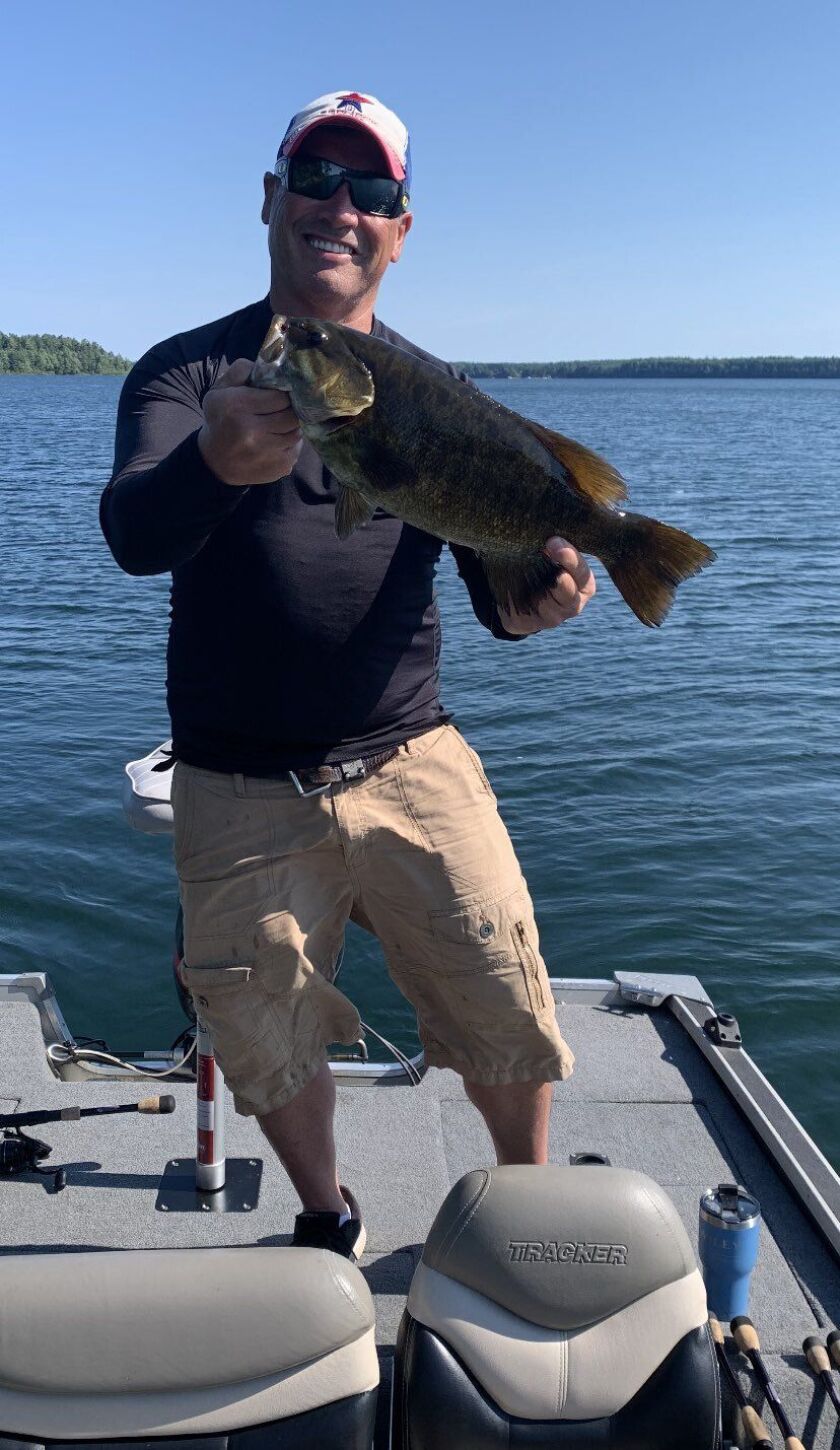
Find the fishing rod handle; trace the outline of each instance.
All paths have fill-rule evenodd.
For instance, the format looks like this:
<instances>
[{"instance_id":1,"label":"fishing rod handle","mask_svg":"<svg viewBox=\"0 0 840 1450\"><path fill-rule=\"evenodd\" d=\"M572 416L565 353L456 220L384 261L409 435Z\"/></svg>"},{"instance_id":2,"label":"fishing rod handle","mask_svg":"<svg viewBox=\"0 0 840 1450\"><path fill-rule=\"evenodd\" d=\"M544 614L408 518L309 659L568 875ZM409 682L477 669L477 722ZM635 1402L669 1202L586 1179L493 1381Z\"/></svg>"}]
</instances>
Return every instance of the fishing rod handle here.
<instances>
[{"instance_id":1,"label":"fishing rod handle","mask_svg":"<svg viewBox=\"0 0 840 1450\"><path fill-rule=\"evenodd\" d=\"M804 1339L802 1347L808 1362L815 1374L819 1375L830 1372L831 1364L827 1350L817 1336L809 1336Z\"/></svg>"},{"instance_id":2,"label":"fishing rod handle","mask_svg":"<svg viewBox=\"0 0 840 1450\"><path fill-rule=\"evenodd\" d=\"M738 1347L750 1360L768 1403L789 1449L794 1450L801 1444L793 1434L792 1426L761 1354L758 1335L752 1322L747 1316L738 1316L729 1324Z\"/></svg>"},{"instance_id":3,"label":"fishing rod handle","mask_svg":"<svg viewBox=\"0 0 840 1450\"><path fill-rule=\"evenodd\" d=\"M81 1110L77 1105L56 1110L39 1110L27 1112L20 1112L0 1115L0 1128L8 1127L15 1128L41 1125L48 1123L78 1119L81 1115Z\"/></svg>"},{"instance_id":4,"label":"fishing rod handle","mask_svg":"<svg viewBox=\"0 0 840 1450\"><path fill-rule=\"evenodd\" d=\"M751 1443L755 1450L773 1450L770 1434L760 1417L753 1407L747 1404L741 1407L742 1421L749 1437Z\"/></svg>"},{"instance_id":5,"label":"fishing rod handle","mask_svg":"<svg viewBox=\"0 0 840 1450\"><path fill-rule=\"evenodd\" d=\"M805 1450L803 1443L799 1438L793 1435L785 1437L784 1444L786 1450Z\"/></svg>"},{"instance_id":6,"label":"fishing rod handle","mask_svg":"<svg viewBox=\"0 0 840 1450\"><path fill-rule=\"evenodd\" d=\"M760 1352L760 1344L758 1335L752 1322L747 1316L739 1316L731 1321L730 1328L737 1347L742 1352L749 1355L751 1351L756 1353Z\"/></svg>"},{"instance_id":7,"label":"fishing rod handle","mask_svg":"<svg viewBox=\"0 0 840 1450\"><path fill-rule=\"evenodd\" d=\"M828 1335L826 1344L835 1366L840 1370L840 1330L834 1330Z\"/></svg>"},{"instance_id":8,"label":"fishing rod handle","mask_svg":"<svg viewBox=\"0 0 840 1450\"><path fill-rule=\"evenodd\" d=\"M718 1361L738 1402L742 1421L749 1440L755 1450L773 1450L772 1440L769 1432L757 1412L748 1402L737 1375L726 1354L724 1334L720 1323L714 1316L709 1315L709 1326L715 1346Z\"/></svg>"},{"instance_id":9,"label":"fishing rod handle","mask_svg":"<svg viewBox=\"0 0 840 1450\"><path fill-rule=\"evenodd\" d=\"M154 1113L167 1114L175 1111L176 1101L173 1095L168 1094L164 1095L148 1097L138 1101L137 1110L142 1113Z\"/></svg>"}]
</instances>

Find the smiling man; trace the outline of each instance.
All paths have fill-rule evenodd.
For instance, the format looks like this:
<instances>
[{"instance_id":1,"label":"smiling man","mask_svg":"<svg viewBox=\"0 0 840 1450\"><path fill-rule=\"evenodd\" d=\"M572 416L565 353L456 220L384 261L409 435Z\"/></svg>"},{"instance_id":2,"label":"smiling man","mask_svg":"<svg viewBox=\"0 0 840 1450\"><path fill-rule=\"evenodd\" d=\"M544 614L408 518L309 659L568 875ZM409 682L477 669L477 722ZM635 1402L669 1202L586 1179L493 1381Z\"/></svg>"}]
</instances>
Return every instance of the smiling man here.
<instances>
[{"instance_id":1,"label":"smiling man","mask_svg":"<svg viewBox=\"0 0 840 1450\"><path fill-rule=\"evenodd\" d=\"M175 846L185 924L185 977L241 1113L256 1116L302 1198L293 1241L359 1257L366 1238L359 1205L337 1176L333 1125L335 1093L326 1053L329 1042L355 1042L361 1031L358 1012L333 983L349 918L380 938L392 977L416 1011L427 1064L456 1070L488 1126L500 1162L545 1163L553 1081L569 1076L573 1059L559 1032L528 891L481 764L442 708L438 689L439 621L432 581L442 542L379 511L345 543L335 537L335 482L302 436L286 394L247 387L250 369L274 312L332 320L373 334L453 371L380 323L373 310L385 270L400 258L411 224L409 139L401 120L372 96L343 91L317 99L293 117L263 189L272 277L269 297L153 348L133 369L120 396L114 473L102 499L102 528L118 563L130 574L173 573L167 685L173 735ZM545 545L558 566L555 588L536 616L497 611L475 554L452 547L476 616L496 639L510 641L578 615L596 588L586 562L563 539Z\"/></svg>"}]
</instances>

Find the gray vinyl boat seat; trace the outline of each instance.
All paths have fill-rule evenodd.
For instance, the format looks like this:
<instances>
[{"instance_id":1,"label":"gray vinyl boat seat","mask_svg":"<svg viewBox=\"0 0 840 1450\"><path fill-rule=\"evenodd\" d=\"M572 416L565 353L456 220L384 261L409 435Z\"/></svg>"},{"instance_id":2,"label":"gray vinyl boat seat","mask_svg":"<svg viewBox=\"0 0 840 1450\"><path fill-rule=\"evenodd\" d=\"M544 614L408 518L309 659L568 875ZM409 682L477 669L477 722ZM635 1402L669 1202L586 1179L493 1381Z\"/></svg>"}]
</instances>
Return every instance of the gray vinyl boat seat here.
<instances>
[{"instance_id":1,"label":"gray vinyl boat seat","mask_svg":"<svg viewBox=\"0 0 840 1450\"><path fill-rule=\"evenodd\" d=\"M21 1436L42 1444L184 1437L184 1450L195 1436L205 1449L216 1435L229 1447L254 1442L254 1427L271 1427L270 1443L279 1450L300 1450L321 1443L368 1450L372 1439L379 1377L371 1293L356 1266L331 1252L293 1247L106 1251L0 1257L0 1448Z\"/></svg>"},{"instance_id":2,"label":"gray vinyl boat seat","mask_svg":"<svg viewBox=\"0 0 840 1450\"><path fill-rule=\"evenodd\" d=\"M721 1430L720 1391L715 1354L708 1330L705 1288L686 1233L668 1194L644 1173L606 1166L499 1167L468 1172L450 1191L434 1222L412 1282L397 1347L394 1404L394 1450L430 1450L439 1445L439 1426L447 1425L449 1442L464 1450L541 1446L649 1450L678 1442L682 1450L718 1450Z\"/></svg>"}]
</instances>

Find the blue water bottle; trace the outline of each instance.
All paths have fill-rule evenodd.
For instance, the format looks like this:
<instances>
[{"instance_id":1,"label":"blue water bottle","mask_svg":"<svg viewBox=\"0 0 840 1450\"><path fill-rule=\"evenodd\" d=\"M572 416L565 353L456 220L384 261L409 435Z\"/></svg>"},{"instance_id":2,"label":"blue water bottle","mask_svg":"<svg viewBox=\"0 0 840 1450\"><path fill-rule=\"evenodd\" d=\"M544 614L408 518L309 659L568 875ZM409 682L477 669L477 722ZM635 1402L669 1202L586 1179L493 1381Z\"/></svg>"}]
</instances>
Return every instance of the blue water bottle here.
<instances>
[{"instance_id":1,"label":"blue water bottle","mask_svg":"<svg viewBox=\"0 0 840 1450\"><path fill-rule=\"evenodd\" d=\"M757 1258L761 1216L759 1201L738 1184L725 1183L709 1189L701 1196L699 1219L699 1250L709 1309L717 1319L727 1322L740 1315L748 1315L750 1277Z\"/></svg>"}]
</instances>

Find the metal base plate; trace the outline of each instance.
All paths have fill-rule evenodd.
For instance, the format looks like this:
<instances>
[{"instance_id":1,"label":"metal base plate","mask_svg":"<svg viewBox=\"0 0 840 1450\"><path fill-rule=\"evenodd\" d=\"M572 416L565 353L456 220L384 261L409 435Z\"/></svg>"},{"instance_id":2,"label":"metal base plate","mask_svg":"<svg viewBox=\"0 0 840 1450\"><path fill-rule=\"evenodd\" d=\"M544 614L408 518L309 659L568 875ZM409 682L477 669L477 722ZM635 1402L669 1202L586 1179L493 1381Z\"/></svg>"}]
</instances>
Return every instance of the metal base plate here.
<instances>
[{"instance_id":1,"label":"metal base plate","mask_svg":"<svg viewBox=\"0 0 840 1450\"><path fill-rule=\"evenodd\" d=\"M196 1187L196 1159L169 1160L165 1168L155 1206L156 1210L168 1212L208 1212L223 1213L252 1211L257 1205L261 1183L263 1164L259 1159L226 1159L225 1185L214 1192L199 1191Z\"/></svg>"}]
</instances>

